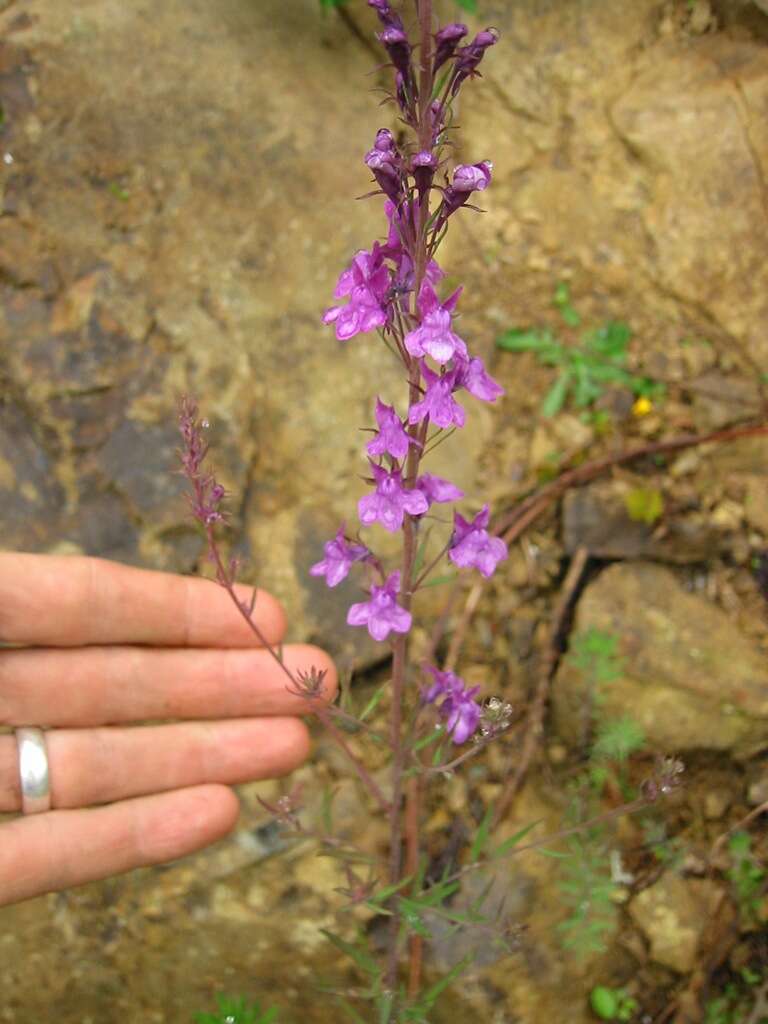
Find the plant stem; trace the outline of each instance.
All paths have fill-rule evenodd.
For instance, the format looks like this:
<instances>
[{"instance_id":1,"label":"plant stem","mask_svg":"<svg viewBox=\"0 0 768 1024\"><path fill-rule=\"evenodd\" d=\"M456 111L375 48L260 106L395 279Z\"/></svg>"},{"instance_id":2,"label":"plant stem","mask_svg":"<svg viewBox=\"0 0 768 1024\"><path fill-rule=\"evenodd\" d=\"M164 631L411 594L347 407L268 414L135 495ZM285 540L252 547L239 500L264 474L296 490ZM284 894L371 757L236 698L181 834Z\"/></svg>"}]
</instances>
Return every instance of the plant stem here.
<instances>
[{"instance_id":1,"label":"plant stem","mask_svg":"<svg viewBox=\"0 0 768 1024\"><path fill-rule=\"evenodd\" d=\"M390 884L396 884L403 876L402 842L403 836L403 780L406 764L406 752L402 731L407 661L407 638L399 634L393 644L391 729L390 734L393 754L390 826ZM419 148L426 151L432 148L432 131L430 117L432 85L431 50L432 0L415 0L420 32L420 52L418 122L417 129ZM418 296L427 266L427 226L429 219L429 189L419 194L413 210L415 251L412 255L414 269L413 314L414 323L419 321ZM417 780L409 780L406 790L405 831L406 847L406 875L417 868L419 856L419 788ZM414 519L406 513L403 528L403 554L401 576L400 603L407 611L411 607L416 549ZM390 923L388 962L386 976L387 987L395 994L397 987L401 916L395 903ZM417 995L420 987L421 961L421 943L413 935L409 942L409 996ZM406 487L412 488L417 478L424 443L410 445L405 476ZM417 360L404 353L409 374L409 405L419 401L420 369ZM414 424L408 429L415 442L419 440L420 427ZM392 1013L398 1012L394 999Z\"/></svg>"},{"instance_id":2,"label":"plant stem","mask_svg":"<svg viewBox=\"0 0 768 1024\"><path fill-rule=\"evenodd\" d=\"M392 809L378 785L362 762L352 750L340 730L333 722L329 710L323 705L317 704L313 709L315 714L332 738L346 755L361 781L385 813L389 813Z\"/></svg>"}]
</instances>

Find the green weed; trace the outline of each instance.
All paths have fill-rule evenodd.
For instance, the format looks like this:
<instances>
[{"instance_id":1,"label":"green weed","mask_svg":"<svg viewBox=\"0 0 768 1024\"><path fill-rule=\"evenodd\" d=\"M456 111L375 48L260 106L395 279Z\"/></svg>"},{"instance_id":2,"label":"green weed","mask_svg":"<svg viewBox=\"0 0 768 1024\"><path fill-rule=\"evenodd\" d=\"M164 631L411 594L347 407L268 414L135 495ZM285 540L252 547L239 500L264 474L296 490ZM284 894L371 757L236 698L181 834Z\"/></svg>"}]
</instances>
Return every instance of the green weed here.
<instances>
[{"instance_id":1,"label":"green weed","mask_svg":"<svg viewBox=\"0 0 768 1024\"><path fill-rule=\"evenodd\" d=\"M585 677L593 736L588 749L588 763L573 785L574 799L569 813L574 825L597 814L602 791L609 782L619 789L626 799L634 796L626 776L627 760L644 744L644 734L638 723L628 715L612 719L601 712L606 687L620 677L622 668L617 635L591 628L572 637L568 660ZM583 953L600 952L606 949L606 937L612 931L616 917L614 897L619 879L615 877L616 852L612 850L606 829L598 825L570 839L559 887L570 910L569 917L558 926L564 938L564 945Z\"/></svg>"},{"instance_id":2,"label":"green weed","mask_svg":"<svg viewBox=\"0 0 768 1024\"><path fill-rule=\"evenodd\" d=\"M543 364L557 367L559 371L541 406L542 416L549 417L556 415L571 398L576 409L589 409L609 386L629 389L636 398L658 398L663 392L663 385L646 377L633 374L627 367L629 343L631 339L631 329L623 321L609 321L599 327L585 331L576 344L566 344L547 329L535 328L512 329L497 339L497 346L505 351L517 352L532 351ZM561 282L556 289L553 301L566 325L573 329L580 325L581 317L571 303L568 286Z\"/></svg>"},{"instance_id":3,"label":"green weed","mask_svg":"<svg viewBox=\"0 0 768 1024\"><path fill-rule=\"evenodd\" d=\"M728 849L731 859L731 866L725 875L734 887L736 898L742 918L746 921L753 921L757 918L768 877L768 873L758 862L752 849L752 841L749 832L739 830L733 833L728 841Z\"/></svg>"},{"instance_id":4,"label":"green weed","mask_svg":"<svg viewBox=\"0 0 768 1024\"><path fill-rule=\"evenodd\" d=\"M598 985L593 988L590 994L590 1005L595 1014L602 1020L623 1022L630 1021L638 1006L637 1000L629 996L625 988L613 988Z\"/></svg>"},{"instance_id":5,"label":"green weed","mask_svg":"<svg viewBox=\"0 0 768 1024\"><path fill-rule=\"evenodd\" d=\"M756 986L765 984L768 975L746 967L739 972L739 980L731 981L724 986L722 993L708 1000L704 1010L704 1024L746 1024L746 1022L756 1020L753 1016ZM768 1017L763 1015L756 1019L757 1024L764 1024Z\"/></svg>"},{"instance_id":6,"label":"green weed","mask_svg":"<svg viewBox=\"0 0 768 1024\"><path fill-rule=\"evenodd\" d=\"M195 1017L195 1024L273 1024L277 1019L278 1008L272 1007L262 1010L258 1003L249 1004L244 997L230 997L218 995L217 1000L217 1010L213 1013L198 1013Z\"/></svg>"}]
</instances>

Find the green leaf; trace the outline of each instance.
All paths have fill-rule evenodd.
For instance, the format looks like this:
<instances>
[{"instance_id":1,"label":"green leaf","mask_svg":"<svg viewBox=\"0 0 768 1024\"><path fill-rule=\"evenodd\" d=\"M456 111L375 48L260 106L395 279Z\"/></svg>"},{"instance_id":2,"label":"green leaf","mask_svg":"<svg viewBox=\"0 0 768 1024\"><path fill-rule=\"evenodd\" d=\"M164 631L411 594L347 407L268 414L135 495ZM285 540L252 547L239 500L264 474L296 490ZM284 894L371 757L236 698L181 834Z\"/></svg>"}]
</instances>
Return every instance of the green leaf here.
<instances>
[{"instance_id":1,"label":"green leaf","mask_svg":"<svg viewBox=\"0 0 768 1024\"><path fill-rule=\"evenodd\" d=\"M430 535L430 531L428 530L418 546L414 561L413 572L414 577L418 576L425 563L426 557L426 553Z\"/></svg>"},{"instance_id":2,"label":"green leaf","mask_svg":"<svg viewBox=\"0 0 768 1024\"><path fill-rule=\"evenodd\" d=\"M624 500L628 514L632 520L651 525L662 516L664 509L664 501L662 493L657 488L649 488L639 487L633 489L626 494Z\"/></svg>"},{"instance_id":3,"label":"green leaf","mask_svg":"<svg viewBox=\"0 0 768 1024\"><path fill-rule=\"evenodd\" d=\"M749 833L743 830L739 830L732 834L728 841L728 848L731 853L739 855L749 855L751 847L751 837Z\"/></svg>"},{"instance_id":4,"label":"green leaf","mask_svg":"<svg viewBox=\"0 0 768 1024\"><path fill-rule=\"evenodd\" d=\"M597 760L612 760L623 762L634 752L641 748L645 740L644 732L640 724L628 714L618 719L604 721L599 724L595 741L592 750L592 759Z\"/></svg>"},{"instance_id":5,"label":"green leaf","mask_svg":"<svg viewBox=\"0 0 768 1024\"><path fill-rule=\"evenodd\" d=\"M218 1007L216 1014L202 1013L195 1015L195 1024L272 1024L276 1019L278 1010L275 1006L262 1011L258 1003L249 1005L245 997L230 997L218 995L216 999Z\"/></svg>"},{"instance_id":6,"label":"green leaf","mask_svg":"<svg viewBox=\"0 0 768 1024\"><path fill-rule=\"evenodd\" d=\"M464 10L470 13L477 13L477 0L456 0L457 5Z\"/></svg>"},{"instance_id":7,"label":"green leaf","mask_svg":"<svg viewBox=\"0 0 768 1024\"><path fill-rule=\"evenodd\" d=\"M458 963L441 979L430 987L423 995L421 1001L426 1008L431 1008L434 1004L442 992L446 989L465 971L472 961L472 956L467 956Z\"/></svg>"},{"instance_id":8,"label":"green leaf","mask_svg":"<svg viewBox=\"0 0 768 1024\"><path fill-rule=\"evenodd\" d=\"M625 361L627 348L631 337L631 330L626 323L619 321L610 321L584 338L586 345L605 358L611 358L621 362Z\"/></svg>"},{"instance_id":9,"label":"green leaf","mask_svg":"<svg viewBox=\"0 0 768 1024\"><path fill-rule=\"evenodd\" d=\"M415 742L412 747L413 751L418 751L438 740L442 739L445 734L444 726L439 726Z\"/></svg>"},{"instance_id":10,"label":"green leaf","mask_svg":"<svg viewBox=\"0 0 768 1024\"><path fill-rule=\"evenodd\" d=\"M374 909L378 909L377 904L382 904L401 889L409 885L413 877L409 875L398 882L384 887L377 892L367 901L368 905L372 905Z\"/></svg>"},{"instance_id":11,"label":"green leaf","mask_svg":"<svg viewBox=\"0 0 768 1024\"><path fill-rule=\"evenodd\" d=\"M561 372L542 403L541 412L544 417L549 418L557 414L563 406L571 379L571 372L567 370Z\"/></svg>"},{"instance_id":12,"label":"green leaf","mask_svg":"<svg viewBox=\"0 0 768 1024\"><path fill-rule=\"evenodd\" d=\"M130 193L118 182L111 182L108 186L110 193L118 199L122 201L127 201L130 197Z\"/></svg>"},{"instance_id":13,"label":"green leaf","mask_svg":"<svg viewBox=\"0 0 768 1024\"><path fill-rule=\"evenodd\" d=\"M577 311L572 306L568 305L569 306L563 306L560 311L563 319L568 326L577 327L581 322L581 318Z\"/></svg>"},{"instance_id":14,"label":"green leaf","mask_svg":"<svg viewBox=\"0 0 768 1024\"><path fill-rule=\"evenodd\" d=\"M502 842L491 854L492 859L496 859L504 856L508 853L527 835L545 819L538 819L517 832L512 836Z\"/></svg>"},{"instance_id":15,"label":"green leaf","mask_svg":"<svg viewBox=\"0 0 768 1024\"><path fill-rule=\"evenodd\" d=\"M549 332L537 329L526 329L516 328L509 331L497 339L497 347L509 351L517 352L528 351L540 351L550 349L554 342Z\"/></svg>"},{"instance_id":16,"label":"green leaf","mask_svg":"<svg viewBox=\"0 0 768 1024\"><path fill-rule=\"evenodd\" d=\"M477 861L485 848L489 838L490 829L493 818L493 806L489 805L486 811L475 835L470 851L469 858L471 863Z\"/></svg>"},{"instance_id":17,"label":"green leaf","mask_svg":"<svg viewBox=\"0 0 768 1024\"><path fill-rule=\"evenodd\" d=\"M366 705L362 713L358 716L360 721L364 721L377 707L382 698L389 688L389 682L381 685L375 692Z\"/></svg>"},{"instance_id":18,"label":"green leaf","mask_svg":"<svg viewBox=\"0 0 768 1024\"><path fill-rule=\"evenodd\" d=\"M420 588L432 587L455 581L458 576L458 573L447 573L439 576L420 584Z\"/></svg>"},{"instance_id":19,"label":"green leaf","mask_svg":"<svg viewBox=\"0 0 768 1024\"><path fill-rule=\"evenodd\" d=\"M320 929L320 932L337 948L351 959L366 973L375 977L380 974L380 968L376 960L367 953L361 946L350 943L331 931L324 929Z\"/></svg>"},{"instance_id":20,"label":"green leaf","mask_svg":"<svg viewBox=\"0 0 768 1024\"><path fill-rule=\"evenodd\" d=\"M615 992L611 989L605 986L596 986L592 991L590 995L590 1006L599 1018L610 1021L614 1020L619 1009L619 1000Z\"/></svg>"},{"instance_id":21,"label":"green leaf","mask_svg":"<svg viewBox=\"0 0 768 1024\"><path fill-rule=\"evenodd\" d=\"M376 1004L379 1015L379 1024L389 1024L392 1012L392 1007L394 1000L394 993L388 991L381 993L376 1000Z\"/></svg>"},{"instance_id":22,"label":"green leaf","mask_svg":"<svg viewBox=\"0 0 768 1024\"><path fill-rule=\"evenodd\" d=\"M553 304L558 308L563 319L568 326L575 327L579 325L581 321L579 314L572 305L570 299L570 290L567 282L559 282L556 287L553 299Z\"/></svg>"},{"instance_id":23,"label":"green leaf","mask_svg":"<svg viewBox=\"0 0 768 1024\"><path fill-rule=\"evenodd\" d=\"M340 999L340 1005L348 1015L353 1024L366 1024L366 1021L348 1001L344 999Z\"/></svg>"}]
</instances>

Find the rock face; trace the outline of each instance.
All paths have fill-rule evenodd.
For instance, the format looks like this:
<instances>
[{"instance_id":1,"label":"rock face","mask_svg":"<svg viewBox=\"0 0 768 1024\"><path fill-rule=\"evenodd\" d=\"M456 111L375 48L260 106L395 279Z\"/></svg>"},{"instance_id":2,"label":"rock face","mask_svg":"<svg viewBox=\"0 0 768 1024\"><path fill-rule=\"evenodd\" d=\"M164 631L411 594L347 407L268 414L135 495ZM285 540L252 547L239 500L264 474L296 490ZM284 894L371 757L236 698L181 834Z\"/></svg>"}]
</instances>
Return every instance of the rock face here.
<instances>
[{"instance_id":1,"label":"rock face","mask_svg":"<svg viewBox=\"0 0 768 1024\"><path fill-rule=\"evenodd\" d=\"M702 514L673 517L669 524L647 523L631 518L627 505L634 486L628 482L608 480L569 491L563 501L563 537L566 550L572 553L580 546L585 546L593 556L606 559L651 558L679 564L704 562L726 547L726 537Z\"/></svg>"},{"instance_id":2,"label":"rock face","mask_svg":"<svg viewBox=\"0 0 768 1024\"><path fill-rule=\"evenodd\" d=\"M673 45L659 47L640 65L631 85L612 105L611 116L617 132L641 165L641 177L653 183L648 199L637 207L655 252L659 282L687 302L702 305L764 368L768 367L768 268L766 240L757 241L754 226L765 221L765 183L768 170L768 132L764 126L768 103L768 79L763 46L716 37L703 38L683 54ZM730 168L727 179L720 174L723 166ZM682 107L674 98L687 97Z\"/></svg>"},{"instance_id":3,"label":"rock face","mask_svg":"<svg viewBox=\"0 0 768 1024\"><path fill-rule=\"evenodd\" d=\"M630 715L640 723L651 747L667 754L696 749L729 750L744 757L768 745L768 666L763 655L742 635L725 613L700 596L686 592L671 571L653 564L636 563L611 565L587 588L578 605L575 629L580 632L591 627L618 635L623 664L621 677L603 686L601 712L605 717ZM568 742L580 743L585 731L584 708L589 706L586 679L565 657L560 667L553 688L553 710L556 729Z\"/></svg>"},{"instance_id":4,"label":"rock face","mask_svg":"<svg viewBox=\"0 0 768 1024\"><path fill-rule=\"evenodd\" d=\"M723 890L714 882L707 879L687 879L667 873L657 882L637 895L628 906L631 916L649 940L651 959L680 973L686 973L694 968L700 937L723 896Z\"/></svg>"}]
</instances>

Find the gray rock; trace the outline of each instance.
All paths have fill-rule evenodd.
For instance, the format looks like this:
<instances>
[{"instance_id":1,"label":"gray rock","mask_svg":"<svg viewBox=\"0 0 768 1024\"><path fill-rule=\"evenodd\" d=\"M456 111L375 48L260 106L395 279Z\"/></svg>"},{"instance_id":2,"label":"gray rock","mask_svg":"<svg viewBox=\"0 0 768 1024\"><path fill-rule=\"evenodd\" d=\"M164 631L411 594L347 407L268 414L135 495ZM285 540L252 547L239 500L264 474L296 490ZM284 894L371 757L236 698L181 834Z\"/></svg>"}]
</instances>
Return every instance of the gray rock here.
<instances>
[{"instance_id":1,"label":"gray rock","mask_svg":"<svg viewBox=\"0 0 768 1024\"><path fill-rule=\"evenodd\" d=\"M764 656L740 631L728 615L702 597L686 592L671 571L648 562L612 565L587 587L577 608L575 631L582 631L591 627L617 635L624 666L621 677L602 687L601 713L608 717L631 716L639 722L652 749L667 753L698 749L727 750L743 758L768 745L768 671ZM566 656L561 663L553 688L553 713L556 730L568 743L582 742L587 683Z\"/></svg>"},{"instance_id":2,"label":"gray rock","mask_svg":"<svg viewBox=\"0 0 768 1024\"><path fill-rule=\"evenodd\" d=\"M563 539L567 551L571 553L583 545L596 557L615 559L651 558L678 564L703 562L727 547L727 535L702 515L689 514L650 524L630 518L625 498L633 488L626 481L601 481L567 492L563 502Z\"/></svg>"}]
</instances>

